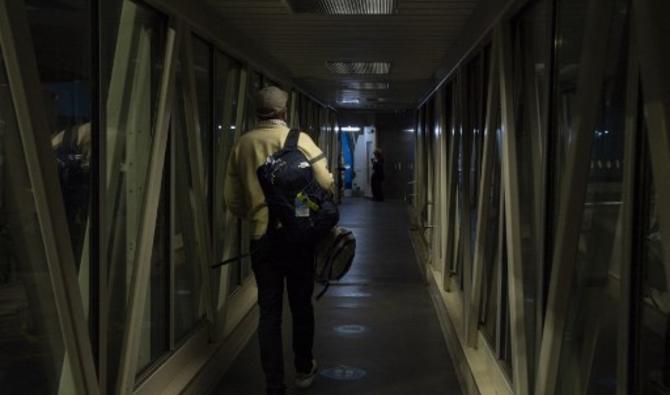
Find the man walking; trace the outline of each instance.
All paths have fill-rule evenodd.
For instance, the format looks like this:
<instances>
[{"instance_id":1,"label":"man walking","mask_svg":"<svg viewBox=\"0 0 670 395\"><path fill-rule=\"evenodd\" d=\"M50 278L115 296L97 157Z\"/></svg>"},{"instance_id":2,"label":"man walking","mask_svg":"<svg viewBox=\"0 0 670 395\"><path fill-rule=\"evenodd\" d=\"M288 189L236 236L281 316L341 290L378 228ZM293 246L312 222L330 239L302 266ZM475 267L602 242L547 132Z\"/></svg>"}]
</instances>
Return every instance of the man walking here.
<instances>
[{"instance_id":1,"label":"man walking","mask_svg":"<svg viewBox=\"0 0 670 395\"><path fill-rule=\"evenodd\" d=\"M263 370L265 374L267 394L285 394L281 325L284 288L285 282L293 321L293 348L297 387L305 388L311 385L317 371L317 365L312 354L314 334L314 315L312 301L314 286L313 246L293 245L282 239L282 230L269 225L269 214L262 188L257 177L257 169L264 164L267 158L281 149L289 133L286 122L288 94L277 87L269 87L259 90L256 101L257 115L259 122L256 128L243 134L232 149L227 169L224 195L227 207L235 215L249 220L251 225L251 253L252 267L258 287L258 302L260 309L258 332ZM333 179L327 168L325 157L321 151L307 134L301 133L298 140L298 149L311 161L315 179L323 189L333 190Z\"/></svg>"}]
</instances>

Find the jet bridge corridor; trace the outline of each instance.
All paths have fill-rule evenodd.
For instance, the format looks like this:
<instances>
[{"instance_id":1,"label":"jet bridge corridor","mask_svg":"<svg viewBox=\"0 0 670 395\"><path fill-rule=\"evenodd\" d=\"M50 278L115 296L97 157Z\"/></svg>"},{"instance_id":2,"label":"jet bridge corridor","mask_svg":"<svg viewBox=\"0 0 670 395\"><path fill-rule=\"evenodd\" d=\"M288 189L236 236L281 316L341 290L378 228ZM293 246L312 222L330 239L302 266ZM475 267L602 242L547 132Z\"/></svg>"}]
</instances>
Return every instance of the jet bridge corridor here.
<instances>
[{"instance_id":1,"label":"jet bridge corridor","mask_svg":"<svg viewBox=\"0 0 670 395\"><path fill-rule=\"evenodd\" d=\"M248 217L234 215L224 196L240 190L225 183L236 143L264 122L257 92L273 86L286 93L287 101L269 122L300 130L323 152L344 226L352 230L359 242L352 270L317 303L315 356L321 369L307 394L367 394L670 395L670 176L670 1L659 0L0 0L0 393L69 395L264 394L264 377L258 354L258 289L250 256L253 229ZM294 394L290 310L284 309L286 383Z\"/></svg>"}]
</instances>

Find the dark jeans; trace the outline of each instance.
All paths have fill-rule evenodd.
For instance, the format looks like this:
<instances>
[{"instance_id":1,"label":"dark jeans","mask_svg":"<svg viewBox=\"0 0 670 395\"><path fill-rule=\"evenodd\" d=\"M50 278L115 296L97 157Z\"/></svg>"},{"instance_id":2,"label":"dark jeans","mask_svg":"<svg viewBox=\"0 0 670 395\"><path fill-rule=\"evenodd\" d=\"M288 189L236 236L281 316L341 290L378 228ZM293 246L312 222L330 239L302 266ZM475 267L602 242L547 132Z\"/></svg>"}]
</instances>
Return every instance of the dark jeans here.
<instances>
[{"instance_id":1,"label":"dark jeans","mask_svg":"<svg viewBox=\"0 0 670 395\"><path fill-rule=\"evenodd\" d=\"M383 189L382 182L383 184L383 177L373 174L371 178L371 190L372 188L373 199L378 201L382 201L384 200Z\"/></svg>"},{"instance_id":2,"label":"dark jeans","mask_svg":"<svg viewBox=\"0 0 670 395\"><path fill-rule=\"evenodd\" d=\"M293 345L295 369L300 372L309 372L312 366L312 351L314 335L314 313L312 303L314 283L313 247L296 246L285 243L277 236L273 237L266 235L261 240L251 242L252 265L258 288L258 302L260 309L260 319L258 329L262 365L265 374L268 394L283 394L285 390L282 339L282 320L284 285L285 280L293 322Z\"/></svg>"}]
</instances>

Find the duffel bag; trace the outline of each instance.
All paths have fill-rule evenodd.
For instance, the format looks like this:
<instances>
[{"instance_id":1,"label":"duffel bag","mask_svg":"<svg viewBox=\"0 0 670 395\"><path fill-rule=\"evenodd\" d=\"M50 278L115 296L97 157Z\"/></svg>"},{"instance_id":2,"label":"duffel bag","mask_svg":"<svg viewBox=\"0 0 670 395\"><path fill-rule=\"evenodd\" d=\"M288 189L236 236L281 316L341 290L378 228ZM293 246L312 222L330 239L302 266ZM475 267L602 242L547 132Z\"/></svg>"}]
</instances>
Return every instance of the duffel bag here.
<instances>
[{"instance_id":1,"label":"duffel bag","mask_svg":"<svg viewBox=\"0 0 670 395\"><path fill-rule=\"evenodd\" d=\"M356 247L356 240L352 231L336 225L317 245L315 257L315 281L320 283L325 286L322 291L317 295L317 300L321 298L329 288L331 281L338 281L344 277L351 267L355 255Z\"/></svg>"}]
</instances>

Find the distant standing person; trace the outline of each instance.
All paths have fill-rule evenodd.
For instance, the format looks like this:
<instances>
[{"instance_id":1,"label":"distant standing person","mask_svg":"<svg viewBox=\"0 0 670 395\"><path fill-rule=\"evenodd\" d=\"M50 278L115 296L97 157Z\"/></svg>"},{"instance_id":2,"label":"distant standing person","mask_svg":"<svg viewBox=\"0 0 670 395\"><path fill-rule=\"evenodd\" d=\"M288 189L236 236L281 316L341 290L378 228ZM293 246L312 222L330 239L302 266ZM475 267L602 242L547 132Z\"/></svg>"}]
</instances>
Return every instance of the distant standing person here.
<instances>
[{"instance_id":1,"label":"distant standing person","mask_svg":"<svg viewBox=\"0 0 670 395\"><path fill-rule=\"evenodd\" d=\"M383 191L384 171L384 161L382 152L378 149L376 149L373 154L373 158L371 159L373 168L371 179L371 183L373 198L373 200L378 201L384 201Z\"/></svg>"}]
</instances>

